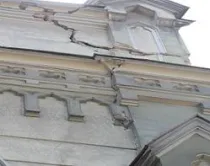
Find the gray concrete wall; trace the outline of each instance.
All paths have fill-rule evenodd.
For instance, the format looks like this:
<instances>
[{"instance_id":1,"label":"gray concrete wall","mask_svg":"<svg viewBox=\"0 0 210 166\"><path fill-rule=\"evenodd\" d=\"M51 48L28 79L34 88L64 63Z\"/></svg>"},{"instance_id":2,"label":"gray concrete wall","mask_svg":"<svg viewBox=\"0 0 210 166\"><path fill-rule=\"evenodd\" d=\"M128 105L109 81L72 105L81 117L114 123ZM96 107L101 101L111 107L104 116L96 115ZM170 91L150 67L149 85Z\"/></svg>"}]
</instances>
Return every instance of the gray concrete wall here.
<instances>
[{"instance_id":1,"label":"gray concrete wall","mask_svg":"<svg viewBox=\"0 0 210 166\"><path fill-rule=\"evenodd\" d=\"M183 106L169 104L165 104L150 102L140 102L140 106L138 107L129 107L130 110L133 118L134 119L134 123L138 133L141 146L143 147L154 139L168 131L172 129L180 124L193 117L197 114L199 113L199 109L197 107Z\"/></svg>"},{"instance_id":2,"label":"gray concrete wall","mask_svg":"<svg viewBox=\"0 0 210 166\"><path fill-rule=\"evenodd\" d=\"M57 100L56 98L48 97L44 99L39 99L39 104L41 113L39 118L27 117L23 116L23 102L22 97L10 92L5 92L0 95L0 153L2 157L12 165L18 164L33 165L60 165L99 166L124 166L129 164L136 155L136 148L132 132L130 129L126 130L121 126L114 126L112 118L108 108L93 102L88 102L81 105L82 110L85 116L85 122L71 122L67 120L67 115L66 104L62 101Z\"/></svg>"},{"instance_id":3,"label":"gray concrete wall","mask_svg":"<svg viewBox=\"0 0 210 166\"><path fill-rule=\"evenodd\" d=\"M182 6L164 1L161 7L151 1L139 2L130 0L123 3L114 2L107 4L103 7L81 6L44 2L35 2L27 3L13 0L9 2L5 1L0 3L0 47L3 47L0 57L3 64L0 68L0 110L0 156L11 166L46 166L50 165L61 166L128 166L135 157L140 146L142 147L158 136L198 113L198 108L191 106L170 105L160 101L166 99L177 103L180 96L184 96L183 102L200 103L206 96L201 96L197 84L180 83L176 86L172 83L162 82L156 78L145 79L141 72L143 71L149 75L157 77L168 67L158 70L159 74L153 74L157 71L148 66L139 69L138 59L144 59L189 65L188 53L177 31L183 26L189 25L192 21L182 19L180 13L187 9ZM121 71L125 71L120 78L115 80L116 71ZM13 51L9 48L25 50L20 52ZM51 52L46 55L36 51ZM158 98L158 103L152 102L154 98ZM182 94L186 92L190 100ZM161 95L153 90L160 90ZM171 92L168 97L165 92ZM134 59L133 61L124 58ZM186 72L182 75L186 77ZM60 56L64 54L69 56ZM176 80L180 82L181 78ZM176 92L177 96L173 97ZM197 99L196 95L200 95Z\"/></svg>"},{"instance_id":4,"label":"gray concrete wall","mask_svg":"<svg viewBox=\"0 0 210 166\"><path fill-rule=\"evenodd\" d=\"M18 0L13 3L5 2L0 4L0 46L43 51L71 54L81 56L93 57L94 54L141 59L148 59L173 63L184 64L189 64L189 54L177 31L181 27L175 27L184 25L189 23L186 21L181 19L177 20L173 13L158 7L153 4L139 3L133 1L130 3L117 3L107 7L108 11L104 8L98 9L93 7L86 8L82 7L77 10L73 9L76 7L69 5L73 8L70 12L65 10L69 9L64 6L61 7L55 3L53 8L51 3L41 5L33 4L25 4L25 7L21 8Z\"/></svg>"}]
</instances>

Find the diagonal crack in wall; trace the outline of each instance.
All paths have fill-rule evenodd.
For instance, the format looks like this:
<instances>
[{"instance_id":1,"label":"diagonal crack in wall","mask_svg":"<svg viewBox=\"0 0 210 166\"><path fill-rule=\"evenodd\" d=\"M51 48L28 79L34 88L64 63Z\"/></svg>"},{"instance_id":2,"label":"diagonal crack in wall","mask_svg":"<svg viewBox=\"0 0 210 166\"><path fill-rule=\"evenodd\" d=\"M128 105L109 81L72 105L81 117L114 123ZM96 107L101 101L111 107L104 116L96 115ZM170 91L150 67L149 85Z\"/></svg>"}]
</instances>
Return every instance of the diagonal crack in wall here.
<instances>
[{"instance_id":1,"label":"diagonal crack in wall","mask_svg":"<svg viewBox=\"0 0 210 166\"><path fill-rule=\"evenodd\" d=\"M92 44L89 43L84 41L78 41L75 37L77 31L73 28L71 28L65 25L58 23L60 22L56 20L52 20L52 21L54 24L55 25L60 27L64 29L65 30L70 30L71 32L71 34L69 38L70 38L71 42L77 44L85 46L94 48L95 49L103 49L109 51L109 50L113 49L113 47L111 48L103 46L99 46Z\"/></svg>"},{"instance_id":2,"label":"diagonal crack in wall","mask_svg":"<svg viewBox=\"0 0 210 166\"><path fill-rule=\"evenodd\" d=\"M112 46L113 47L102 46L96 45L91 43L87 41L85 41L77 40L75 36L77 32L75 29L63 24L59 23L59 21L54 19L53 18L56 13L50 9L43 8L43 12L34 13L33 16L35 18L39 18L43 20L44 21L53 22L55 26L57 26L67 31L71 31L70 36L69 35L70 42L80 45L92 48L93 50L94 48L96 52L99 48L100 49L108 51L111 51L115 49L118 50L127 51L128 53L128 54L140 56L144 56L159 55L168 56L181 57L177 55L170 55L166 53L155 53L153 52L147 53L137 50L133 48L127 48ZM84 5L84 6L79 7L74 10L70 11L68 11L68 14L72 14L77 12L82 8L88 7Z\"/></svg>"}]
</instances>

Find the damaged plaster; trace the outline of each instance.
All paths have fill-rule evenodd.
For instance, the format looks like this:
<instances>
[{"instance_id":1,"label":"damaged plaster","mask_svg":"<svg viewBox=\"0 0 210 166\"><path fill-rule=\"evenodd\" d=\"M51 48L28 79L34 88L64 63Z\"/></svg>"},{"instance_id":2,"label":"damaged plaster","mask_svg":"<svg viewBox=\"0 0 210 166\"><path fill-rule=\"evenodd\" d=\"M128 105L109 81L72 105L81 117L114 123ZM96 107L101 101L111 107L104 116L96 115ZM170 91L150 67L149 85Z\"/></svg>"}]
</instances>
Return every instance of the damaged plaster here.
<instances>
[{"instance_id":1,"label":"damaged plaster","mask_svg":"<svg viewBox=\"0 0 210 166\"><path fill-rule=\"evenodd\" d=\"M144 52L135 48L125 26L120 22L114 23L120 26L109 27L109 20L94 20L95 15L88 19L79 14L84 13L83 9L90 6L85 5L69 9L67 8L63 11L58 9L54 9L45 5L36 4L32 2L22 2L18 6L19 10L15 9L17 13L18 30L8 29L9 33L7 31L9 37L4 36L0 42L1 46L8 47L17 47L21 48L64 53L93 57L94 54L112 56L120 58L122 57L127 58L144 59L169 61L175 61L178 63L190 64L186 57L182 55L171 54L167 52L150 52L151 50ZM11 8L1 8L8 13L12 11ZM10 14L6 14L13 19L17 18L14 12L15 17ZM13 35L13 30L15 35L18 34L18 37ZM34 24L29 24L29 22L34 22ZM159 56L166 57L160 59ZM27 32L21 29L27 29ZM140 35L139 37L142 41L141 36ZM7 19L3 19L7 22ZM11 32L11 38L9 34ZM31 35L27 35L28 32Z\"/></svg>"},{"instance_id":2,"label":"damaged plaster","mask_svg":"<svg viewBox=\"0 0 210 166\"><path fill-rule=\"evenodd\" d=\"M69 32L69 36L70 42L83 46L88 47L92 49L98 53L105 51L109 51L111 55L112 55L116 56L116 52L115 50L121 49L123 53L123 54L127 54L127 56L133 58L137 56L141 57L144 56L144 57L153 55L153 56L157 57L156 56L157 53L152 53L154 52L148 53L142 52L133 48L130 46L126 48L127 47L120 47L121 43L118 43L118 46L116 47L107 40L107 42L101 41L103 40L99 38L102 38L100 32L97 37L93 36L96 34L96 30L95 32L91 31L89 33L80 31L73 28L68 25L70 23L65 23L55 19L53 16L57 13L50 11L52 10L46 10L45 8L45 11L49 11L50 12L45 12L45 15L42 17L43 21L53 22L55 26L57 26ZM82 6L82 7L77 8L74 10L68 12L68 14L73 14L77 12L81 9L85 7L86 6ZM108 34L103 34L103 37L106 37L110 34L106 33ZM155 60L157 60L157 58L153 58ZM89 36L90 33L94 33L90 35ZM121 55L124 56L126 55Z\"/></svg>"}]
</instances>

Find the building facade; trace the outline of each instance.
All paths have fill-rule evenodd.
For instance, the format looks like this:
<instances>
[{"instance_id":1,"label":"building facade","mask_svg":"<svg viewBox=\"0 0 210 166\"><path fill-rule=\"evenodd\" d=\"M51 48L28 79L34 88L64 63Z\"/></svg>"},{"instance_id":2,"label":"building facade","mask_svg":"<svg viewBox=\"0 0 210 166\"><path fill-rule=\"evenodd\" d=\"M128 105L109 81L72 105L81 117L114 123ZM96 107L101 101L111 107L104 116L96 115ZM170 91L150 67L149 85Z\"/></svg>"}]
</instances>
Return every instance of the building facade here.
<instances>
[{"instance_id":1,"label":"building facade","mask_svg":"<svg viewBox=\"0 0 210 166\"><path fill-rule=\"evenodd\" d=\"M183 15L187 12L188 7L166 0L90 0L81 6L72 4L38 1L0 0L0 7L0 148L0 166L178 166L210 166L210 101L210 69L191 67L189 59L189 53L179 34L179 29L192 23L194 21L183 19Z\"/></svg>"}]
</instances>

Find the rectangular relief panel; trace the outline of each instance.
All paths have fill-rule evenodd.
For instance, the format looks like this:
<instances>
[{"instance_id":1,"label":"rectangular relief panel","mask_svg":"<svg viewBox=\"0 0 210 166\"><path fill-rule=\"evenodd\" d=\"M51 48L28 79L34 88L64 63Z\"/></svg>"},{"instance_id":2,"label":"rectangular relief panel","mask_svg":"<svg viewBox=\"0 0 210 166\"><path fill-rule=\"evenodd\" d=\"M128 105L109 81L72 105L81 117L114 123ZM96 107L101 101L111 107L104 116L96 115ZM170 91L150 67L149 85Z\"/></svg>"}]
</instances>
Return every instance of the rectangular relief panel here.
<instances>
[{"instance_id":1,"label":"rectangular relief panel","mask_svg":"<svg viewBox=\"0 0 210 166\"><path fill-rule=\"evenodd\" d=\"M129 30L133 44L134 48L142 52L149 53L158 53L159 51L159 49L152 31L152 29L146 27L136 26L131 26L133 27L129 27Z\"/></svg>"}]
</instances>

